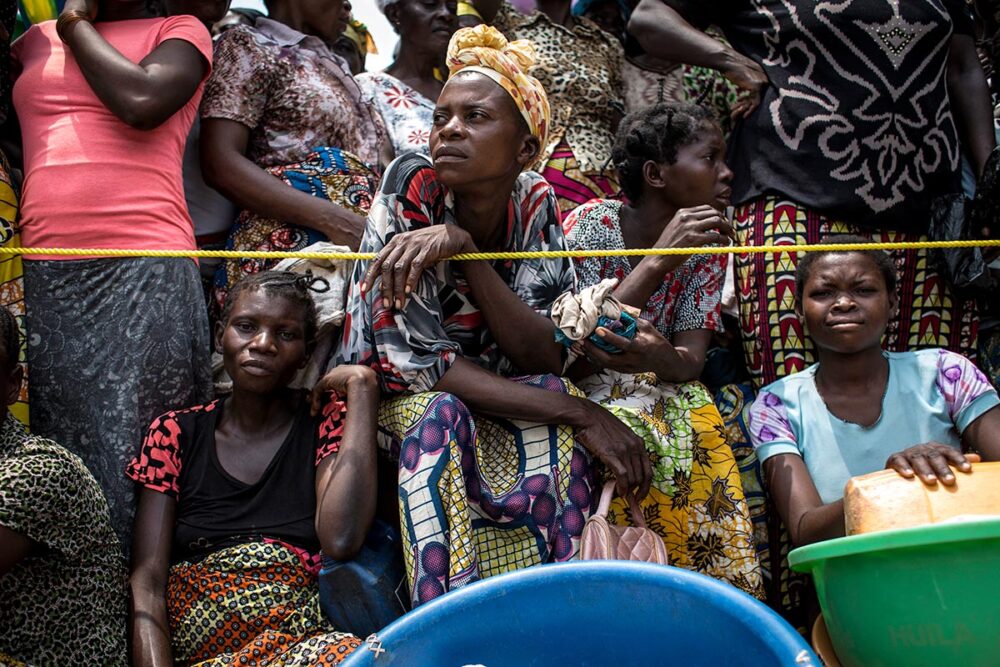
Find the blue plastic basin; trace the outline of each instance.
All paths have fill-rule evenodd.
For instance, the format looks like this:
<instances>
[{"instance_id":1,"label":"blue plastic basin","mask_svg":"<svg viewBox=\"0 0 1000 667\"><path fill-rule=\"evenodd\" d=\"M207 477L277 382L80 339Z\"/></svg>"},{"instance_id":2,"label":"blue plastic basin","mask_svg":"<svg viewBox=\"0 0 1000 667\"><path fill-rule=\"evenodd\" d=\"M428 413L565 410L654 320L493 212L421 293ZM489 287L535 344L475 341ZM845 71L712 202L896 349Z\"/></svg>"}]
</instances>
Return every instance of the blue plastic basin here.
<instances>
[{"instance_id":1,"label":"blue plastic basin","mask_svg":"<svg viewBox=\"0 0 1000 667\"><path fill-rule=\"evenodd\" d=\"M439 598L398 619L379 633L380 652L365 644L343 663L344 667L403 665L410 667L460 667L479 664L485 667L574 666L614 667L670 665L713 666L819 667L820 663L803 639L780 617L758 601L728 585L679 568L627 562L595 561L543 566L494 577Z\"/></svg>"}]
</instances>

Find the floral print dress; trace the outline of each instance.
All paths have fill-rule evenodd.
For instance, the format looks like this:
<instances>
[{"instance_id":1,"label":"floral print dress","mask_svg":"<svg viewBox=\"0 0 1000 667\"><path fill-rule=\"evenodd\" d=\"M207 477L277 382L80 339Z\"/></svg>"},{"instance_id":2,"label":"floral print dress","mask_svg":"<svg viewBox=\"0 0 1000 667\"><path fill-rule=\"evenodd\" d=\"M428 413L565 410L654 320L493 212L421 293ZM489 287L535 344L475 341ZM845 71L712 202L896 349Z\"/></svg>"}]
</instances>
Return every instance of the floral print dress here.
<instances>
[{"instance_id":1,"label":"floral print dress","mask_svg":"<svg viewBox=\"0 0 1000 667\"><path fill-rule=\"evenodd\" d=\"M216 43L212 74L206 85L201 107L201 119L233 120L249 128L247 157L287 186L332 202L361 216L366 214L378 181L377 164L385 132L380 115L366 103L362 92L344 64L318 37L304 34L278 22L262 17L253 27L239 26L226 32ZM242 211L234 224L226 244L226 250L297 251L328 238L316 230ZM228 288L243 276L273 267L278 260L226 259L216 273L211 310L217 316L221 311Z\"/></svg>"},{"instance_id":2,"label":"floral print dress","mask_svg":"<svg viewBox=\"0 0 1000 667\"><path fill-rule=\"evenodd\" d=\"M421 152L429 155L429 141L435 103L404 82L385 72L365 72L356 77L358 84L382 117L396 157L409 152Z\"/></svg>"}]
</instances>

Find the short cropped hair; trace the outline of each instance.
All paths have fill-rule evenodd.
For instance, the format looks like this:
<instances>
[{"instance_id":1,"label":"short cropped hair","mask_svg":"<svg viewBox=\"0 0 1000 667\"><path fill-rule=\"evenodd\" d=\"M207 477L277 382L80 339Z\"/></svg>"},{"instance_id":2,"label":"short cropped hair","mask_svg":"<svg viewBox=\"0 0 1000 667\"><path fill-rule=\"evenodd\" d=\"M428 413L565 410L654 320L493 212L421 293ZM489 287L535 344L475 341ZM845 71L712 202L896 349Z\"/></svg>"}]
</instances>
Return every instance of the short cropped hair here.
<instances>
[{"instance_id":1,"label":"short cropped hair","mask_svg":"<svg viewBox=\"0 0 1000 667\"><path fill-rule=\"evenodd\" d=\"M889 255L885 251L871 249L845 251L837 250L817 250L806 253L799 259L796 271L796 296L801 299L804 286L810 275L814 263L819 259L827 255L838 253L860 254L871 259L883 277L887 290L890 294L895 293L897 286L897 276L895 267ZM845 244L871 244L871 240L856 235L845 234L825 237L818 245Z\"/></svg>"},{"instance_id":2,"label":"short cropped hair","mask_svg":"<svg viewBox=\"0 0 1000 667\"><path fill-rule=\"evenodd\" d=\"M329 286L324 279L313 277L310 273L302 274L285 271L270 270L247 275L228 291L219 320L224 327L227 323L233 306L242 294L251 292L262 291L269 296L283 298L300 305L303 315L304 332L306 343L310 346L315 342L318 326L318 313L311 292L326 290L317 288L317 283L325 284L327 290Z\"/></svg>"}]
</instances>

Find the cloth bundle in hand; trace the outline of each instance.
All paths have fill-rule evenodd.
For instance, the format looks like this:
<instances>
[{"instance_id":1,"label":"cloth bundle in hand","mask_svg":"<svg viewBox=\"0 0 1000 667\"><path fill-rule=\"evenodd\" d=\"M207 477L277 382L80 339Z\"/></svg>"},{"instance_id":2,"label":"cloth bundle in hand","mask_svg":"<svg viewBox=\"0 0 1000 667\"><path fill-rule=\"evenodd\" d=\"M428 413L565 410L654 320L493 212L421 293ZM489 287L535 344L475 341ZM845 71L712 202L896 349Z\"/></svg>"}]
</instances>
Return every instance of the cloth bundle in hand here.
<instances>
[{"instance_id":1,"label":"cloth bundle in hand","mask_svg":"<svg viewBox=\"0 0 1000 667\"><path fill-rule=\"evenodd\" d=\"M630 339L634 338L636 331L636 321L612 294L618 283L617 279L606 279L595 285L588 287L576 294L567 292L559 296L553 304L550 316L556 327L555 340L569 348L576 342L587 338L601 349L611 353L618 353L622 351L606 342L594 333L597 327L602 327L620 336Z\"/></svg>"}]
</instances>

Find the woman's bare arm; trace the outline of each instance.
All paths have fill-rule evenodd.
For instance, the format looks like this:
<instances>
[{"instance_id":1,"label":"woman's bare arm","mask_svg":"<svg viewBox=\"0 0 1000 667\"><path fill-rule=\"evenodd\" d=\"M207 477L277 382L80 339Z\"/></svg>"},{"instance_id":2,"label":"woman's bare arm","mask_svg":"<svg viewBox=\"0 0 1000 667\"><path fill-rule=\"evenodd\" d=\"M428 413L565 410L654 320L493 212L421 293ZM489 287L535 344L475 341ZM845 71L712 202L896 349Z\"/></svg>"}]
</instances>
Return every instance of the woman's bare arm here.
<instances>
[{"instance_id":1,"label":"woman's bare arm","mask_svg":"<svg viewBox=\"0 0 1000 667\"><path fill-rule=\"evenodd\" d=\"M803 459L795 454L779 454L765 460L764 467L768 488L777 509L789 532L792 543L797 546L801 546L845 535L844 505L842 499L829 504L823 503Z\"/></svg>"},{"instance_id":2,"label":"woman's bare arm","mask_svg":"<svg viewBox=\"0 0 1000 667\"><path fill-rule=\"evenodd\" d=\"M241 208L261 216L313 229L327 236L332 243L346 245L355 250L359 247L365 224L365 219L341 206L297 190L266 172L245 156L251 130L237 121L206 117L202 120L201 141L201 160L204 177L208 184L223 194Z\"/></svg>"},{"instance_id":3,"label":"woman's bare arm","mask_svg":"<svg viewBox=\"0 0 1000 667\"><path fill-rule=\"evenodd\" d=\"M66 44L91 88L103 104L116 116L131 127L142 130L149 130L158 127L186 104L191 99L208 70L209 64L199 50L191 43L181 39L169 39L160 44L138 64L132 62L105 40L91 22L78 20L63 31Z\"/></svg>"},{"instance_id":4,"label":"woman's bare arm","mask_svg":"<svg viewBox=\"0 0 1000 667\"><path fill-rule=\"evenodd\" d=\"M963 149L970 161L977 177L981 175L986 162L996 143L989 89L976 50L973 38L968 35L955 35L951 38L946 79L955 120L961 136Z\"/></svg>"},{"instance_id":5,"label":"woman's bare arm","mask_svg":"<svg viewBox=\"0 0 1000 667\"><path fill-rule=\"evenodd\" d=\"M323 395L332 390L345 397L348 408L339 450L336 454L329 456L318 466L316 480L317 509L316 514L316 531L324 554L336 560L344 561L353 559L363 544L375 514L377 491L376 433L379 392L376 375L370 368L344 365L332 369L319 382L313 396L314 410L318 409Z\"/></svg>"},{"instance_id":6,"label":"woman's bare arm","mask_svg":"<svg viewBox=\"0 0 1000 667\"><path fill-rule=\"evenodd\" d=\"M136 667L173 667L170 631L166 602L166 591L174 529L176 501L170 496L144 487L140 492L132 545L132 569L129 581L131 597L130 627L132 664Z\"/></svg>"}]
</instances>

